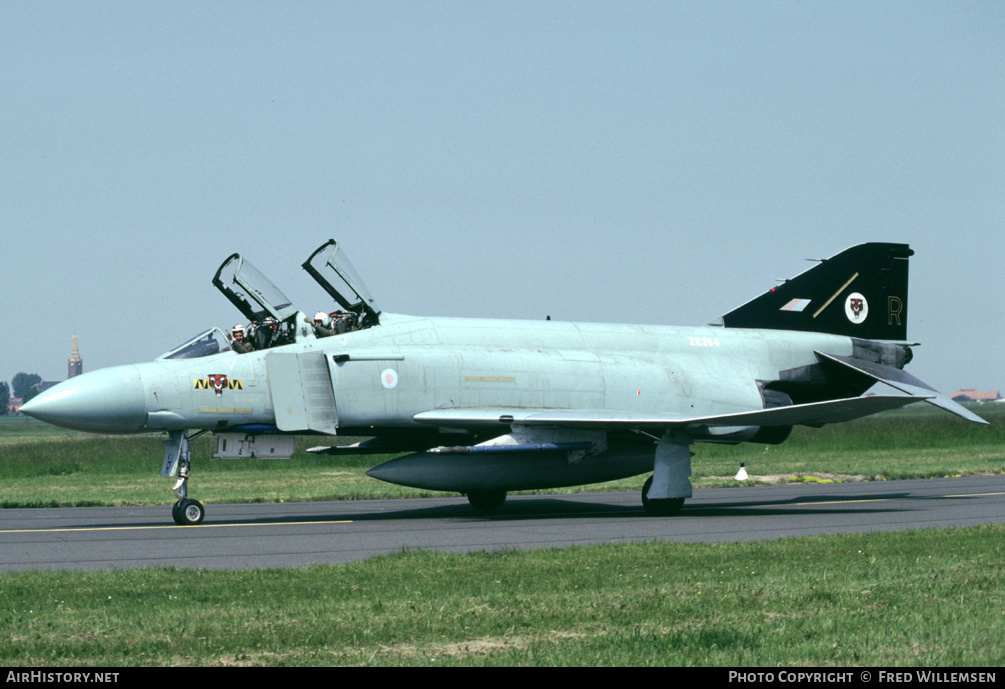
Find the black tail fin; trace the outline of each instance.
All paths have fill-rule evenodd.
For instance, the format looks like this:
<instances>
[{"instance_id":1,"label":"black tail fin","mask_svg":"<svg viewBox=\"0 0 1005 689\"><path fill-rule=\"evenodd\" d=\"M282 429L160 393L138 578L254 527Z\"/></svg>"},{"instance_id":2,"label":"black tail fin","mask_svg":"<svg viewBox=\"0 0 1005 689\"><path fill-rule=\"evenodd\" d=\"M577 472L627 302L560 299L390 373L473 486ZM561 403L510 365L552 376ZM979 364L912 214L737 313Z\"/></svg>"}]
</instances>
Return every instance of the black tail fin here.
<instances>
[{"instance_id":1,"label":"black tail fin","mask_svg":"<svg viewBox=\"0 0 1005 689\"><path fill-rule=\"evenodd\" d=\"M906 340L907 315L908 259L914 253L906 244L866 243L849 248L724 315L722 319L724 327L772 329L819 332L867 339Z\"/></svg>"}]
</instances>

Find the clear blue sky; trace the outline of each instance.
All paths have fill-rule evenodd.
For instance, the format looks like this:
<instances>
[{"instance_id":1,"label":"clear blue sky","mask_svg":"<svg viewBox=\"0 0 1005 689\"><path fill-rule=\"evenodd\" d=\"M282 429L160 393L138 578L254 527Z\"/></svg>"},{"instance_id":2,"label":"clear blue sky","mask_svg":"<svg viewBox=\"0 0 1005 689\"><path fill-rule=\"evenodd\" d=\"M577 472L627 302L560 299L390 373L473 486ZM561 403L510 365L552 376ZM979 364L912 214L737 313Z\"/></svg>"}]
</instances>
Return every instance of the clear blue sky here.
<instances>
[{"instance_id":1,"label":"clear blue sky","mask_svg":"<svg viewBox=\"0 0 1005 689\"><path fill-rule=\"evenodd\" d=\"M862 241L907 242L912 248L909 337L921 343L909 371L946 392L958 387L1005 388L1002 263L1005 256L1005 2L985 2L64 2L0 0L0 250L4 265L0 380L22 371L63 380L73 333L78 333L85 369L150 360L204 328L233 326L241 316L209 283L218 265L233 251L245 255L309 313L330 304L299 265L323 240L339 238L384 310L402 313L700 325L808 267L803 258L823 258Z\"/></svg>"}]
</instances>

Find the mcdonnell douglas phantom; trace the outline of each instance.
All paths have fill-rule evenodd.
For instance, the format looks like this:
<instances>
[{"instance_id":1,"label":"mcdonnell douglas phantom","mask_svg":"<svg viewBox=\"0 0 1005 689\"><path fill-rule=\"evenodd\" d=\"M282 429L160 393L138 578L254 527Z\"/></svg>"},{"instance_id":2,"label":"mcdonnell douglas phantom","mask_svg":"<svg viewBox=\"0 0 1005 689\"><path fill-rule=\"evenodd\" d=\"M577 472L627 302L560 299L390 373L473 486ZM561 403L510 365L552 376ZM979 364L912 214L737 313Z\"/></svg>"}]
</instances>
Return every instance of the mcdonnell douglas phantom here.
<instances>
[{"instance_id":1,"label":"mcdonnell douglas phantom","mask_svg":"<svg viewBox=\"0 0 1005 689\"><path fill-rule=\"evenodd\" d=\"M188 496L191 439L208 431L217 435L218 456L291 456L294 434L368 437L350 446L312 448L321 453L409 453L370 469L369 476L403 485L465 494L476 511L499 510L508 491L572 486L652 473L642 489L642 504L649 515L674 515L690 495L692 443L782 443L795 425L821 427L924 401L974 422L987 422L903 370L913 355L907 338L909 246L868 242L843 251L702 327L688 327L417 317L382 312L334 239L316 250L302 266L338 305L327 323L324 312L309 320L280 290L237 253L227 258L212 281L250 323L246 334L211 328L149 363L111 367L77 376L48 390L21 407L26 414L63 427L98 433L167 432L162 476L176 477L173 517L180 526L201 523L204 505ZM878 382L893 394L869 394Z\"/></svg>"}]
</instances>

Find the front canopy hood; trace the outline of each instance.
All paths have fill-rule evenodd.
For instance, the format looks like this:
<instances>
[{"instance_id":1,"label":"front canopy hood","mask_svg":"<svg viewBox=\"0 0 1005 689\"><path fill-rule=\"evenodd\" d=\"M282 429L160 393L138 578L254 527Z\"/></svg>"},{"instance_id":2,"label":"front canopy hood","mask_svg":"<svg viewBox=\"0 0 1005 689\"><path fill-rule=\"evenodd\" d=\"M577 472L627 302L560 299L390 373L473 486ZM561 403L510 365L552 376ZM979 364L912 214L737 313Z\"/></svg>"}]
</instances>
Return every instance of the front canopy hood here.
<instances>
[{"instance_id":1,"label":"front canopy hood","mask_svg":"<svg viewBox=\"0 0 1005 689\"><path fill-rule=\"evenodd\" d=\"M236 253L225 260L213 278L213 283L242 313L250 322L259 322L269 315L281 322L296 315L298 311L291 303L290 299L284 294L267 278L251 264Z\"/></svg>"}]
</instances>

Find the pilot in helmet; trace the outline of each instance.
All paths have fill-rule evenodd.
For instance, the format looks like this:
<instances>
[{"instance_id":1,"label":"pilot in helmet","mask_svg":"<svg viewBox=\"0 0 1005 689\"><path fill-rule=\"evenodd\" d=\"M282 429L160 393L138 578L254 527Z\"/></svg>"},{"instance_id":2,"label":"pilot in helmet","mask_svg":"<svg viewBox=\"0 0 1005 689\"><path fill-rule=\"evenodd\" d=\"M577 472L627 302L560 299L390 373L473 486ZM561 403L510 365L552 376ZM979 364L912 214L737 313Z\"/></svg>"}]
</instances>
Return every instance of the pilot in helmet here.
<instances>
[{"instance_id":1,"label":"pilot in helmet","mask_svg":"<svg viewBox=\"0 0 1005 689\"><path fill-rule=\"evenodd\" d=\"M328 316L323 312L319 312L314 315L313 325L315 336L319 338L327 337L336 334L335 329L324 324L328 320Z\"/></svg>"},{"instance_id":2,"label":"pilot in helmet","mask_svg":"<svg viewBox=\"0 0 1005 689\"><path fill-rule=\"evenodd\" d=\"M253 351L254 348L250 341L246 341L244 338L244 325L238 324L234 326L232 333L233 335L232 349L238 353L247 353Z\"/></svg>"}]
</instances>

